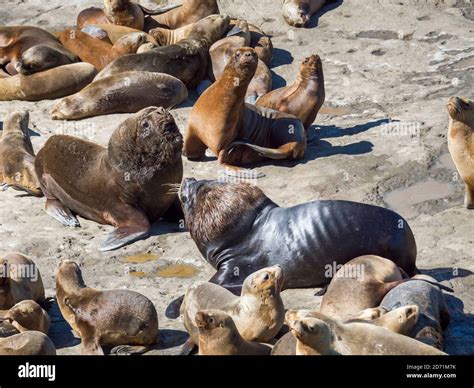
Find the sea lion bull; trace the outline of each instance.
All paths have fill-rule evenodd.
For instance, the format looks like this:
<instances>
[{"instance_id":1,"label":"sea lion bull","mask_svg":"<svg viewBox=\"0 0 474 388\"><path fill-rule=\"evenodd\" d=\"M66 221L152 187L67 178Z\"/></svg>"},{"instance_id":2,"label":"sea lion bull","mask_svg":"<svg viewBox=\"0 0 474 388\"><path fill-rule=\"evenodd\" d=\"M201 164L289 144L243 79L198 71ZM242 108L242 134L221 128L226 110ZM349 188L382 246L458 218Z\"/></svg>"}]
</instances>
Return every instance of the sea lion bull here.
<instances>
[{"instance_id":1,"label":"sea lion bull","mask_svg":"<svg viewBox=\"0 0 474 388\"><path fill-rule=\"evenodd\" d=\"M9 187L11 187L17 190L25 191L32 195L40 197L42 193L39 182L34 168L35 156L29 135L29 131L28 127L29 121L29 115L28 111L17 111L9 114L5 117L3 125L3 135L0 141L0 184L4 190Z\"/></svg>"}]
</instances>

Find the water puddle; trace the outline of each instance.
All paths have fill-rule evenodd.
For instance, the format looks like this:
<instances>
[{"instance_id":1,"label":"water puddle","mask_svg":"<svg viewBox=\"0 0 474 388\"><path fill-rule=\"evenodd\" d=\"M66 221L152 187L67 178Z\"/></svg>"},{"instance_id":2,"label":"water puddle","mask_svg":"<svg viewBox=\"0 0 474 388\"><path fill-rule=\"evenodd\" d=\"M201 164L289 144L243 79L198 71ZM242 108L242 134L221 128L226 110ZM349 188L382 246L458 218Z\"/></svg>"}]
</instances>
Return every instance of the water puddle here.
<instances>
[{"instance_id":1,"label":"water puddle","mask_svg":"<svg viewBox=\"0 0 474 388\"><path fill-rule=\"evenodd\" d=\"M195 276L199 273L199 269L193 265L185 264L174 264L163 268L156 273L156 277L175 278L190 278Z\"/></svg>"},{"instance_id":2,"label":"water puddle","mask_svg":"<svg viewBox=\"0 0 474 388\"><path fill-rule=\"evenodd\" d=\"M156 254L148 253L140 253L138 254L126 257L125 261L129 263L138 264L144 263L158 259L158 257Z\"/></svg>"}]
</instances>

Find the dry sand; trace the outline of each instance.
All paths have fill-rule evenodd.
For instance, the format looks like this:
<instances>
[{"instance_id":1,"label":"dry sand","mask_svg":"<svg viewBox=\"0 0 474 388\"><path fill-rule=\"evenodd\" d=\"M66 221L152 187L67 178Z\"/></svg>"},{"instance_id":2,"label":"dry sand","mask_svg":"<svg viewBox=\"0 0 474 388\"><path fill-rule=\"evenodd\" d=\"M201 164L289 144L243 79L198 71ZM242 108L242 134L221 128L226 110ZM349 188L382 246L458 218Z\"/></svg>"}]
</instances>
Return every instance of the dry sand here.
<instances>
[{"instance_id":1,"label":"dry sand","mask_svg":"<svg viewBox=\"0 0 474 388\"><path fill-rule=\"evenodd\" d=\"M416 237L418 248L418 267L456 290L448 299L453 319L446 335L446 351L452 354L474 354L474 348L474 212L463 209L463 187L456 174L446 144L448 117L445 107L446 99L453 94L471 97L474 74L474 5L472 0L445 1L425 0L352 0L338 1L318 14L309 29L292 29L284 23L280 12L282 0L220 0L221 11L251 21L273 36L275 55L273 60L274 86L279 87L293 81L300 63L308 55L318 53L323 60L326 83L325 114L320 114L310 132L306 157L302 162L269 164L257 168L266 175L257 184L277 203L288 206L316 199L345 199L392 207L408 219ZM162 343L151 354L175 354L186 337L181 321L165 319L164 311L169 302L182 294L190 284L209 279L214 271L201 257L188 233L180 231L175 225L161 223L156 226L152 237L113 252L100 253L97 248L111 229L80 218L81 229L66 229L43 212L44 199L23 196L18 192L10 190L0 194L0 237L3 251L21 251L36 261L42 272L48 296L54 296L55 274L58 263L66 258L80 262L87 285L101 289L128 288L145 294L154 302L159 313ZM106 145L111 133L127 115L112 115L73 122L51 121L48 115L54 101L33 102L0 102L0 121L11 109L29 109L31 118L30 128L38 134L33 139L34 149L39 150L50 135L60 133L75 135ZM87 6L99 6L101 1L23 0L1 0L0 25L34 25L53 31L73 26L78 12ZM51 334L61 354L77 354L78 342L53 305L53 323ZM215 159L204 162L184 162L186 177L216 179L221 173ZM317 307L321 298L314 296L315 289L284 291L287 308ZM187 103L173 112L179 126L184 131L195 92Z\"/></svg>"}]
</instances>

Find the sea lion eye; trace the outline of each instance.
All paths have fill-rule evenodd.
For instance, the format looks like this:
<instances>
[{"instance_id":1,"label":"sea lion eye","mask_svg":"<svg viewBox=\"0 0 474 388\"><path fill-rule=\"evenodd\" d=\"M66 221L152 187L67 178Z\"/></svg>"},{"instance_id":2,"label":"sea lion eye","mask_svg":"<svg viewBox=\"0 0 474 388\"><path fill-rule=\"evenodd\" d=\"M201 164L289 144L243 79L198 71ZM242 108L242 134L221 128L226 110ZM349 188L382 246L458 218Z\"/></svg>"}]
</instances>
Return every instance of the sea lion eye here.
<instances>
[{"instance_id":1,"label":"sea lion eye","mask_svg":"<svg viewBox=\"0 0 474 388\"><path fill-rule=\"evenodd\" d=\"M268 273L265 273L264 277L263 278L264 281L266 281L270 279L270 277Z\"/></svg>"},{"instance_id":2,"label":"sea lion eye","mask_svg":"<svg viewBox=\"0 0 474 388\"><path fill-rule=\"evenodd\" d=\"M239 52L238 51L235 55L238 60L241 56L241 53Z\"/></svg>"},{"instance_id":3,"label":"sea lion eye","mask_svg":"<svg viewBox=\"0 0 474 388\"><path fill-rule=\"evenodd\" d=\"M208 321L209 321L210 324L213 324L214 322L214 318L210 317Z\"/></svg>"}]
</instances>

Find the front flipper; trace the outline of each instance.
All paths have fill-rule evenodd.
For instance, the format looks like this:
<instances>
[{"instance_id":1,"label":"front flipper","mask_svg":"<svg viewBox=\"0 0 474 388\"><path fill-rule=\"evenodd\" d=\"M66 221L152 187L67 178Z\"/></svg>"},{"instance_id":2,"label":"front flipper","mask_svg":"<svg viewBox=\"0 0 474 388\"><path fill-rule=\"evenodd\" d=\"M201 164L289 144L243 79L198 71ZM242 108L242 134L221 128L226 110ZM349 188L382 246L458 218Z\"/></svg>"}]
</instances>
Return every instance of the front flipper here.
<instances>
[{"instance_id":1,"label":"front flipper","mask_svg":"<svg viewBox=\"0 0 474 388\"><path fill-rule=\"evenodd\" d=\"M80 227L80 223L77 219L68 208L63 205L59 200L55 199L46 199L45 212L65 226L70 227Z\"/></svg>"},{"instance_id":2,"label":"front flipper","mask_svg":"<svg viewBox=\"0 0 474 388\"><path fill-rule=\"evenodd\" d=\"M188 338L188 339L182 347L180 351L179 355L186 356L196 354L198 347L191 338Z\"/></svg>"},{"instance_id":3,"label":"front flipper","mask_svg":"<svg viewBox=\"0 0 474 388\"><path fill-rule=\"evenodd\" d=\"M138 5L140 7L145 15L160 15L182 6L182 4L166 6L167 7L162 7L154 10L147 8L139 4L135 4Z\"/></svg>"},{"instance_id":4,"label":"front flipper","mask_svg":"<svg viewBox=\"0 0 474 388\"><path fill-rule=\"evenodd\" d=\"M165 311L165 316L170 319L177 319L180 315L180 309L184 299L184 294L171 302L167 307Z\"/></svg>"},{"instance_id":5,"label":"front flipper","mask_svg":"<svg viewBox=\"0 0 474 388\"><path fill-rule=\"evenodd\" d=\"M125 356L129 355L142 354L149 350L150 348L146 346L137 346L121 345L115 347L111 349L110 354L110 355Z\"/></svg>"},{"instance_id":6,"label":"front flipper","mask_svg":"<svg viewBox=\"0 0 474 388\"><path fill-rule=\"evenodd\" d=\"M325 285L325 286L315 293L314 296L324 296L327 290L328 286L329 285Z\"/></svg>"}]
</instances>

